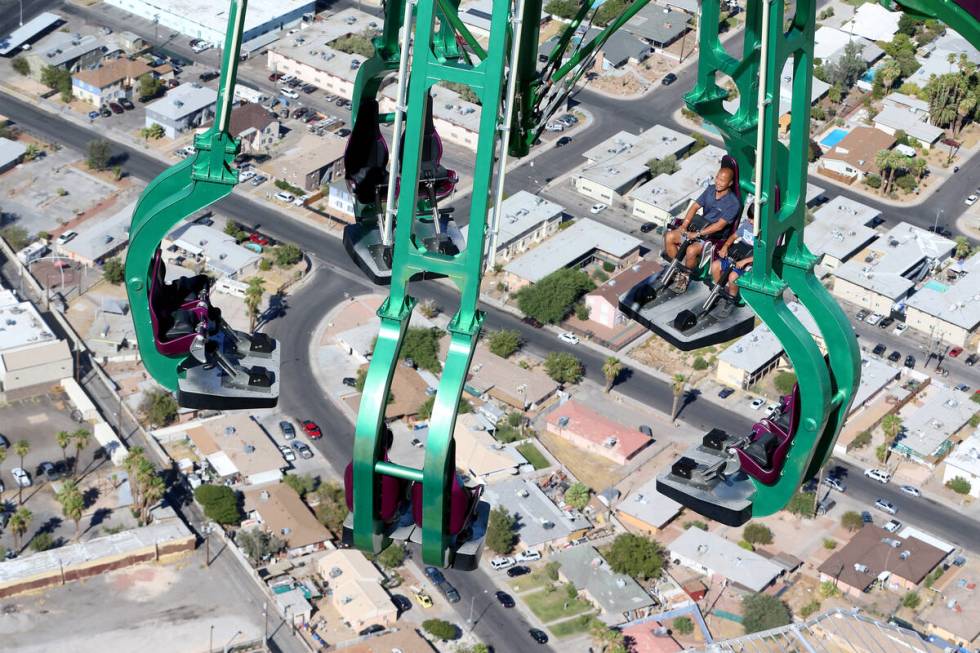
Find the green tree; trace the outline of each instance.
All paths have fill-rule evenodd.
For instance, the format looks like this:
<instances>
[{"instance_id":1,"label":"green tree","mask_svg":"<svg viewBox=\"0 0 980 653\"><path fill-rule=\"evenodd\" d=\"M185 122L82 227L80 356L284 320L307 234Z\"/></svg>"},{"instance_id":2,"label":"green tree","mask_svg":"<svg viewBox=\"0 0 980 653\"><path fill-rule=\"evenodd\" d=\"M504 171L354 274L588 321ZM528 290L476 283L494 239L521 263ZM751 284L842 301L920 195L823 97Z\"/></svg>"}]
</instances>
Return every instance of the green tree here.
<instances>
[{"instance_id":1,"label":"green tree","mask_svg":"<svg viewBox=\"0 0 980 653\"><path fill-rule=\"evenodd\" d=\"M582 379L584 372L581 362L574 355L564 352L551 352L546 358L544 364L545 372L555 381L561 384L573 384L577 383Z\"/></svg>"},{"instance_id":2,"label":"green tree","mask_svg":"<svg viewBox=\"0 0 980 653\"><path fill-rule=\"evenodd\" d=\"M777 391L782 395L787 395L791 393L797 382L797 378L794 373L783 371L779 371L774 378L774 385Z\"/></svg>"},{"instance_id":3,"label":"green tree","mask_svg":"<svg viewBox=\"0 0 980 653\"><path fill-rule=\"evenodd\" d=\"M161 389L155 389L147 392L140 406L140 410L144 418L150 426L156 427L160 427L168 425L176 419L178 408L177 402L173 396L165 390Z\"/></svg>"},{"instance_id":4,"label":"green tree","mask_svg":"<svg viewBox=\"0 0 980 653\"><path fill-rule=\"evenodd\" d=\"M228 220L225 225L224 230L225 234L233 237L239 242L248 237L247 231L237 222L233 220Z\"/></svg>"},{"instance_id":5,"label":"green tree","mask_svg":"<svg viewBox=\"0 0 980 653\"><path fill-rule=\"evenodd\" d=\"M41 78L41 83L59 92L63 102L67 103L71 101L73 97L72 92L72 85L71 74L67 69L54 66L47 66L42 69Z\"/></svg>"},{"instance_id":6,"label":"green tree","mask_svg":"<svg viewBox=\"0 0 980 653\"><path fill-rule=\"evenodd\" d=\"M693 362L692 367L695 371L701 371L705 370L709 367L709 363L701 356L697 356Z\"/></svg>"},{"instance_id":7,"label":"green tree","mask_svg":"<svg viewBox=\"0 0 980 653\"><path fill-rule=\"evenodd\" d=\"M541 322L554 324L563 321L571 312L575 304L581 296L596 287L585 271L564 268L545 277L538 282L520 289L516 294L519 308L524 315L537 319Z\"/></svg>"},{"instance_id":8,"label":"green tree","mask_svg":"<svg viewBox=\"0 0 980 653\"><path fill-rule=\"evenodd\" d=\"M45 551L55 548L57 543L49 532L42 532L34 535L30 542L30 548L37 553Z\"/></svg>"},{"instance_id":9,"label":"green tree","mask_svg":"<svg viewBox=\"0 0 980 653\"><path fill-rule=\"evenodd\" d=\"M602 370L605 380L604 392L609 393L617 380L624 369L622 362L617 358L613 356L608 356L603 363Z\"/></svg>"},{"instance_id":10,"label":"green tree","mask_svg":"<svg viewBox=\"0 0 980 653\"><path fill-rule=\"evenodd\" d=\"M424 328L410 327L407 331L399 357L403 360L410 357L418 367L434 373L441 373L442 367L439 357L439 342L445 332L437 328Z\"/></svg>"},{"instance_id":11,"label":"green tree","mask_svg":"<svg viewBox=\"0 0 980 653\"><path fill-rule=\"evenodd\" d=\"M583 510L588 503L590 498L590 488L586 485L580 482L576 482L569 487L566 491L563 498L565 503L569 506L579 511Z\"/></svg>"},{"instance_id":12,"label":"green tree","mask_svg":"<svg viewBox=\"0 0 980 653\"><path fill-rule=\"evenodd\" d=\"M753 522L746 525L743 530L743 539L752 544L760 544L767 545L773 543L773 533L769 528L762 524Z\"/></svg>"},{"instance_id":13,"label":"green tree","mask_svg":"<svg viewBox=\"0 0 980 653\"><path fill-rule=\"evenodd\" d=\"M13 250L18 251L26 247L30 244L31 240L27 231L22 227L14 225L10 225L0 229L0 234L3 238Z\"/></svg>"},{"instance_id":14,"label":"green tree","mask_svg":"<svg viewBox=\"0 0 980 653\"><path fill-rule=\"evenodd\" d=\"M552 15L567 19L573 19L579 10L581 4L576 0L550 0L545 6L545 12Z\"/></svg>"},{"instance_id":15,"label":"green tree","mask_svg":"<svg viewBox=\"0 0 980 653\"><path fill-rule=\"evenodd\" d=\"M672 422L675 422L680 408L680 401L684 393L687 378L681 374L675 374L672 380L671 385L673 400L671 415Z\"/></svg>"},{"instance_id":16,"label":"green tree","mask_svg":"<svg viewBox=\"0 0 980 653\"><path fill-rule=\"evenodd\" d=\"M138 83L138 90L140 98L154 98L158 97L162 90L162 82L150 73L146 73L139 78Z\"/></svg>"},{"instance_id":17,"label":"green tree","mask_svg":"<svg viewBox=\"0 0 980 653\"><path fill-rule=\"evenodd\" d=\"M29 453L31 449L31 445L27 440L21 439L15 443L13 448L14 452L19 458L19 467L23 469L24 467L24 459ZM23 486L18 482L18 506L23 505L22 494Z\"/></svg>"},{"instance_id":18,"label":"green tree","mask_svg":"<svg viewBox=\"0 0 980 653\"><path fill-rule=\"evenodd\" d=\"M458 94L462 100L477 105L482 105L479 97L468 84L449 82L442 81L440 85Z\"/></svg>"},{"instance_id":19,"label":"green tree","mask_svg":"<svg viewBox=\"0 0 980 653\"><path fill-rule=\"evenodd\" d=\"M805 620L820 610L821 606L820 602L814 599L800 608L800 614Z\"/></svg>"},{"instance_id":20,"label":"green tree","mask_svg":"<svg viewBox=\"0 0 980 653\"><path fill-rule=\"evenodd\" d=\"M139 130L140 136L146 140L160 140L165 134L165 130L159 123L153 123L152 125L143 128Z\"/></svg>"},{"instance_id":21,"label":"green tree","mask_svg":"<svg viewBox=\"0 0 980 653\"><path fill-rule=\"evenodd\" d=\"M324 483L316 490L316 494L318 502L315 509L315 513L319 521L335 535L339 535L342 531L343 522L348 513L345 499L344 488L336 482L329 481Z\"/></svg>"},{"instance_id":22,"label":"green tree","mask_svg":"<svg viewBox=\"0 0 980 653\"><path fill-rule=\"evenodd\" d=\"M590 317L591 310L589 306L583 302L579 302L574 305L573 309L575 316L578 320L587 321Z\"/></svg>"},{"instance_id":23,"label":"green tree","mask_svg":"<svg viewBox=\"0 0 980 653\"><path fill-rule=\"evenodd\" d=\"M921 603L921 599L917 592L913 591L909 591L903 596L902 601L902 606L913 610L919 607Z\"/></svg>"},{"instance_id":24,"label":"green tree","mask_svg":"<svg viewBox=\"0 0 980 653\"><path fill-rule=\"evenodd\" d=\"M947 481L946 486L958 494L965 495L969 494L972 488L971 484L967 479L957 476Z\"/></svg>"},{"instance_id":25,"label":"green tree","mask_svg":"<svg viewBox=\"0 0 980 653\"><path fill-rule=\"evenodd\" d=\"M899 66L901 70L901 78L906 78L913 74L920 66L916 56L917 47L906 34L898 33L893 37L892 41L882 44L882 48L886 54L892 58Z\"/></svg>"},{"instance_id":26,"label":"green tree","mask_svg":"<svg viewBox=\"0 0 980 653\"><path fill-rule=\"evenodd\" d=\"M708 531L708 526L704 521L695 519L685 522L684 527L685 530L692 528L697 528L704 531Z\"/></svg>"},{"instance_id":27,"label":"green tree","mask_svg":"<svg viewBox=\"0 0 980 653\"><path fill-rule=\"evenodd\" d=\"M488 345L491 352L500 357L507 358L520 348L522 344L522 340L519 333L514 330L500 330L492 333L488 339Z\"/></svg>"},{"instance_id":28,"label":"green tree","mask_svg":"<svg viewBox=\"0 0 980 653\"><path fill-rule=\"evenodd\" d=\"M290 487L301 497L305 497L306 495L315 491L319 485L319 477L308 474L302 475L286 473L282 479L282 482Z\"/></svg>"},{"instance_id":29,"label":"green tree","mask_svg":"<svg viewBox=\"0 0 980 653\"><path fill-rule=\"evenodd\" d=\"M91 432L85 429L78 429L72 433L72 440L76 448L73 469L73 473L77 473L79 467L81 451L86 448L91 442Z\"/></svg>"},{"instance_id":30,"label":"green tree","mask_svg":"<svg viewBox=\"0 0 980 653\"><path fill-rule=\"evenodd\" d=\"M890 444L886 442L879 445L875 450L875 455L877 460L881 463L887 463L890 452Z\"/></svg>"},{"instance_id":31,"label":"green tree","mask_svg":"<svg viewBox=\"0 0 980 653\"><path fill-rule=\"evenodd\" d=\"M406 550L402 544L398 543L392 543L377 556L376 561L387 569L393 569L402 565L406 558Z\"/></svg>"},{"instance_id":32,"label":"green tree","mask_svg":"<svg viewBox=\"0 0 980 653\"><path fill-rule=\"evenodd\" d=\"M457 634L456 626L447 621L440 619L427 619L422 624L422 628L431 635L436 638L443 640L448 640L456 638Z\"/></svg>"},{"instance_id":33,"label":"green tree","mask_svg":"<svg viewBox=\"0 0 980 653\"><path fill-rule=\"evenodd\" d=\"M72 440L72 434L67 431L59 431L55 437L57 445L62 449L63 455L63 462L66 470L68 467L68 463L66 451Z\"/></svg>"},{"instance_id":34,"label":"green tree","mask_svg":"<svg viewBox=\"0 0 980 653\"><path fill-rule=\"evenodd\" d=\"M708 142L703 135L698 132L691 132L690 137L694 139L694 143L688 151L687 157L689 157L707 146Z\"/></svg>"},{"instance_id":35,"label":"green tree","mask_svg":"<svg viewBox=\"0 0 980 653\"><path fill-rule=\"evenodd\" d=\"M646 163L648 169L653 177L663 174L668 175L675 173L680 169L675 155L669 155L661 159L652 159Z\"/></svg>"},{"instance_id":36,"label":"green tree","mask_svg":"<svg viewBox=\"0 0 980 653\"><path fill-rule=\"evenodd\" d=\"M104 139L98 139L89 142L87 150L87 166L91 169L102 171L108 169L111 158L110 143Z\"/></svg>"},{"instance_id":37,"label":"green tree","mask_svg":"<svg viewBox=\"0 0 980 653\"><path fill-rule=\"evenodd\" d=\"M664 567L665 555L659 543L646 537L628 533L617 536L605 554L607 560L612 571L645 580L659 577Z\"/></svg>"},{"instance_id":38,"label":"green tree","mask_svg":"<svg viewBox=\"0 0 980 653\"><path fill-rule=\"evenodd\" d=\"M966 258L972 253L972 246L969 239L965 236L960 235L955 238L956 246L955 254L957 258Z\"/></svg>"},{"instance_id":39,"label":"green tree","mask_svg":"<svg viewBox=\"0 0 980 653\"><path fill-rule=\"evenodd\" d=\"M862 517L858 512L852 511L847 511L841 516L840 520L841 526L848 530L850 532L855 532L859 530L865 525Z\"/></svg>"},{"instance_id":40,"label":"green tree","mask_svg":"<svg viewBox=\"0 0 980 653\"><path fill-rule=\"evenodd\" d=\"M759 593L744 596L742 600L743 614L743 628L747 634L763 631L787 625L792 621L791 613L787 605L775 596Z\"/></svg>"},{"instance_id":41,"label":"green tree","mask_svg":"<svg viewBox=\"0 0 980 653\"><path fill-rule=\"evenodd\" d=\"M851 443L851 448L855 449L859 449L869 445L872 439L872 434L870 430L864 430L853 439Z\"/></svg>"},{"instance_id":42,"label":"green tree","mask_svg":"<svg viewBox=\"0 0 980 653\"><path fill-rule=\"evenodd\" d=\"M77 540L80 535L80 523L83 515L85 504L83 496L75 481L71 480L65 480L62 484L60 490L56 493L55 498L61 506L63 516L75 523L75 539Z\"/></svg>"},{"instance_id":43,"label":"green tree","mask_svg":"<svg viewBox=\"0 0 980 653\"><path fill-rule=\"evenodd\" d=\"M485 543L490 550L500 554L510 554L514 548L515 532L515 519L504 506L498 505L491 511L487 528Z\"/></svg>"},{"instance_id":44,"label":"green tree","mask_svg":"<svg viewBox=\"0 0 980 653\"><path fill-rule=\"evenodd\" d=\"M105 261L103 265L103 278L108 282L114 285L118 285L124 281L125 277L125 266L119 258L114 257Z\"/></svg>"},{"instance_id":45,"label":"green tree","mask_svg":"<svg viewBox=\"0 0 980 653\"><path fill-rule=\"evenodd\" d=\"M816 501L816 492L806 492L798 491L790 500L785 509L791 513L806 518L810 518L814 516Z\"/></svg>"},{"instance_id":46,"label":"green tree","mask_svg":"<svg viewBox=\"0 0 980 653\"><path fill-rule=\"evenodd\" d=\"M194 490L194 497L202 506L206 516L219 524L226 525L238 525L243 518L239 504L239 495L229 487L222 485L203 484Z\"/></svg>"},{"instance_id":47,"label":"green tree","mask_svg":"<svg viewBox=\"0 0 980 653\"><path fill-rule=\"evenodd\" d=\"M286 543L276 535L268 533L258 528L239 530L234 538L236 543L239 547L254 564L271 557L286 548Z\"/></svg>"},{"instance_id":48,"label":"green tree","mask_svg":"<svg viewBox=\"0 0 980 653\"><path fill-rule=\"evenodd\" d=\"M275 247L274 252L275 264L280 267L289 267L294 265L302 259L302 252L299 247L292 244L286 244Z\"/></svg>"},{"instance_id":49,"label":"green tree","mask_svg":"<svg viewBox=\"0 0 980 653\"><path fill-rule=\"evenodd\" d=\"M27 531L33 519L33 514L28 508L20 507L11 515L8 524L14 537L14 548L19 551L21 538Z\"/></svg>"},{"instance_id":50,"label":"green tree","mask_svg":"<svg viewBox=\"0 0 980 653\"><path fill-rule=\"evenodd\" d=\"M27 76L30 74L31 70L29 62L23 57L17 56L11 62L14 70L22 76Z\"/></svg>"},{"instance_id":51,"label":"green tree","mask_svg":"<svg viewBox=\"0 0 980 653\"><path fill-rule=\"evenodd\" d=\"M689 617L677 617L672 622L672 629L678 633L685 636L692 634L694 629L694 625L692 621Z\"/></svg>"},{"instance_id":52,"label":"green tree","mask_svg":"<svg viewBox=\"0 0 980 653\"><path fill-rule=\"evenodd\" d=\"M864 45L856 41L850 41L845 45L844 52L834 62L824 64L824 70L827 77L826 81L832 85L838 85L844 88L851 88L868 67L862 56Z\"/></svg>"},{"instance_id":53,"label":"green tree","mask_svg":"<svg viewBox=\"0 0 980 653\"><path fill-rule=\"evenodd\" d=\"M612 628L597 618L591 616L589 624L589 633L595 648L601 653L626 653L623 634L619 631Z\"/></svg>"},{"instance_id":54,"label":"green tree","mask_svg":"<svg viewBox=\"0 0 980 653\"><path fill-rule=\"evenodd\" d=\"M416 412L418 419L427 420L431 417L435 399L435 395L428 397L419 407ZM464 414L471 413L473 409L471 403L464 398L460 398L457 409L458 414Z\"/></svg>"},{"instance_id":55,"label":"green tree","mask_svg":"<svg viewBox=\"0 0 980 653\"><path fill-rule=\"evenodd\" d=\"M889 58L878 68L875 74L875 79L880 80L886 91L890 91L894 84L901 76L902 70L900 65L896 60Z\"/></svg>"},{"instance_id":56,"label":"green tree","mask_svg":"<svg viewBox=\"0 0 980 653\"><path fill-rule=\"evenodd\" d=\"M253 277L248 280L244 301L247 313L250 320L250 333L255 331L258 318L261 313L261 306L264 293L265 280L260 277Z\"/></svg>"}]
</instances>

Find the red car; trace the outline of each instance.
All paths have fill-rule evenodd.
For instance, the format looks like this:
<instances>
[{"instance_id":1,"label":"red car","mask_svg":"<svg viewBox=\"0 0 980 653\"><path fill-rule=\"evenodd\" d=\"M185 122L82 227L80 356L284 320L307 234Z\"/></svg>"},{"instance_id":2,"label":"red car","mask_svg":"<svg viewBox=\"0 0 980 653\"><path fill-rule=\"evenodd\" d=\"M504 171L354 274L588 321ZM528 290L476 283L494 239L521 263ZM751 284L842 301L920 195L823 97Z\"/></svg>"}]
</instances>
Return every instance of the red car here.
<instances>
[{"instance_id":1,"label":"red car","mask_svg":"<svg viewBox=\"0 0 980 653\"><path fill-rule=\"evenodd\" d=\"M277 72L273 72L275 73L270 74L268 78L270 82L275 82L279 80L283 75L284 74Z\"/></svg>"},{"instance_id":2,"label":"red car","mask_svg":"<svg viewBox=\"0 0 980 653\"><path fill-rule=\"evenodd\" d=\"M314 422L310 420L304 420L302 423L303 431L312 439L320 439L322 436L322 432L319 426Z\"/></svg>"},{"instance_id":3,"label":"red car","mask_svg":"<svg viewBox=\"0 0 980 653\"><path fill-rule=\"evenodd\" d=\"M264 247L269 245L270 243L269 239L258 233L252 233L249 238L249 241Z\"/></svg>"},{"instance_id":4,"label":"red car","mask_svg":"<svg viewBox=\"0 0 980 653\"><path fill-rule=\"evenodd\" d=\"M949 356L954 358L958 357L962 352L964 350L960 347L955 347L949 351Z\"/></svg>"}]
</instances>

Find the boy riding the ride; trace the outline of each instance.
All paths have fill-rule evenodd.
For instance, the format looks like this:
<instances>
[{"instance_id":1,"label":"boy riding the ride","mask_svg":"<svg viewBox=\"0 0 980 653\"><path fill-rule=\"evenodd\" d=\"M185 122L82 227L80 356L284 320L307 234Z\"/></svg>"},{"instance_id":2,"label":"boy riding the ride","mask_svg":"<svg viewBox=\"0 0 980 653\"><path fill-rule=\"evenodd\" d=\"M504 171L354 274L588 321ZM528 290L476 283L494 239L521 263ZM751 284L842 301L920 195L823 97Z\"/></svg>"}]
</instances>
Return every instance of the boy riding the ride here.
<instances>
[{"instance_id":1,"label":"boy riding the ride","mask_svg":"<svg viewBox=\"0 0 980 653\"><path fill-rule=\"evenodd\" d=\"M750 269L753 261L754 231L754 205L750 204L747 213L746 219L741 221L734 233L728 238L718 251L718 258L712 262L711 269L712 278L716 284L724 284L727 291L731 298L737 298L739 291L737 284L737 279Z\"/></svg>"}]
</instances>

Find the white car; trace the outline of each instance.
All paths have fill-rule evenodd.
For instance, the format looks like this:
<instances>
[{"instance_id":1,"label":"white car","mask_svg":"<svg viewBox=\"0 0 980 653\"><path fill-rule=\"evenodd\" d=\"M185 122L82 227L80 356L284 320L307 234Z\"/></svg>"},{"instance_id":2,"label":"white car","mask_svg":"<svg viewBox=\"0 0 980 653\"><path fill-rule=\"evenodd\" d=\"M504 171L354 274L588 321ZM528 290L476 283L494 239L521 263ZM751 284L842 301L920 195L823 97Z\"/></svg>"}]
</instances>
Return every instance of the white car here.
<instances>
[{"instance_id":1,"label":"white car","mask_svg":"<svg viewBox=\"0 0 980 653\"><path fill-rule=\"evenodd\" d=\"M56 240L56 245L65 245L77 236L78 234L77 232L70 230L60 235Z\"/></svg>"},{"instance_id":2,"label":"white car","mask_svg":"<svg viewBox=\"0 0 980 653\"><path fill-rule=\"evenodd\" d=\"M965 203L967 206L971 206L977 202L979 197L975 194L971 194L965 199Z\"/></svg>"},{"instance_id":3,"label":"white car","mask_svg":"<svg viewBox=\"0 0 980 653\"><path fill-rule=\"evenodd\" d=\"M590 209L590 213L594 214L598 214L605 210L608 206L604 204L600 203L595 203Z\"/></svg>"},{"instance_id":4,"label":"white car","mask_svg":"<svg viewBox=\"0 0 980 653\"><path fill-rule=\"evenodd\" d=\"M499 570L507 568L512 566L516 563L513 557L506 556L500 556L493 558L490 562L491 567L495 570Z\"/></svg>"},{"instance_id":5,"label":"white car","mask_svg":"<svg viewBox=\"0 0 980 653\"><path fill-rule=\"evenodd\" d=\"M751 403L751 407L753 410L757 410L765 404L765 400L762 398L755 398Z\"/></svg>"},{"instance_id":6,"label":"white car","mask_svg":"<svg viewBox=\"0 0 980 653\"><path fill-rule=\"evenodd\" d=\"M527 550L520 553L515 556L515 562L519 563L530 562L536 561L541 559L541 552L534 550Z\"/></svg>"},{"instance_id":7,"label":"white car","mask_svg":"<svg viewBox=\"0 0 980 653\"><path fill-rule=\"evenodd\" d=\"M874 507L888 514L895 515L898 510L892 503L884 499L879 498L875 500Z\"/></svg>"},{"instance_id":8,"label":"white car","mask_svg":"<svg viewBox=\"0 0 980 653\"><path fill-rule=\"evenodd\" d=\"M29 487L32 485L32 481L28 473L23 468L15 467L11 471L16 483L19 487Z\"/></svg>"},{"instance_id":9,"label":"white car","mask_svg":"<svg viewBox=\"0 0 980 653\"><path fill-rule=\"evenodd\" d=\"M893 334L897 335L901 335L908 328L905 323L899 322L893 331Z\"/></svg>"},{"instance_id":10,"label":"white car","mask_svg":"<svg viewBox=\"0 0 980 653\"><path fill-rule=\"evenodd\" d=\"M289 447L285 445L279 445L279 449L284 459L288 462L294 462L296 459L296 453Z\"/></svg>"},{"instance_id":11,"label":"white car","mask_svg":"<svg viewBox=\"0 0 980 653\"><path fill-rule=\"evenodd\" d=\"M565 130L565 125L560 122L554 121L546 124L545 131L556 132L561 132Z\"/></svg>"},{"instance_id":12,"label":"white car","mask_svg":"<svg viewBox=\"0 0 980 653\"><path fill-rule=\"evenodd\" d=\"M279 82L282 84L286 84L296 79L295 76L294 76L290 74L286 74L279 78Z\"/></svg>"},{"instance_id":13,"label":"white car","mask_svg":"<svg viewBox=\"0 0 980 653\"><path fill-rule=\"evenodd\" d=\"M872 326L876 325L882 320L884 316L875 312L866 319L866 323Z\"/></svg>"},{"instance_id":14,"label":"white car","mask_svg":"<svg viewBox=\"0 0 980 653\"><path fill-rule=\"evenodd\" d=\"M290 99L298 99L299 95L296 91L289 88L281 88L281 94L286 97Z\"/></svg>"},{"instance_id":15,"label":"white car","mask_svg":"<svg viewBox=\"0 0 980 653\"><path fill-rule=\"evenodd\" d=\"M213 46L207 42L200 42L192 47L193 52L197 53L201 53L211 48Z\"/></svg>"},{"instance_id":16,"label":"white car","mask_svg":"<svg viewBox=\"0 0 980 653\"><path fill-rule=\"evenodd\" d=\"M298 197L293 200L293 204L297 206L303 206L310 196L309 194L305 194L302 196Z\"/></svg>"},{"instance_id":17,"label":"white car","mask_svg":"<svg viewBox=\"0 0 980 653\"><path fill-rule=\"evenodd\" d=\"M902 525L898 520L893 519L887 522L882 528L890 533L894 533L898 531Z\"/></svg>"},{"instance_id":18,"label":"white car","mask_svg":"<svg viewBox=\"0 0 980 653\"><path fill-rule=\"evenodd\" d=\"M187 480L191 488L195 489L203 484L201 477L196 473L192 473L187 475Z\"/></svg>"},{"instance_id":19,"label":"white car","mask_svg":"<svg viewBox=\"0 0 980 653\"><path fill-rule=\"evenodd\" d=\"M287 203L291 203L295 200L295 196L291 194L284 191L279 191L274 197L278 200Z\"/></svg>"},{"instance_id":20,"label":"white car","mask_svg":"<svg viewBox=\"0 0 980 653\"><path fill-rule=\"evenodd\" d=\"M559 334L558 338L564 342L568 344L575 345L579 343L579 338L575 335L569 332L564 332Z\"/></svg>"},{"instance_id":21,"label":"white car","mask_svg":"<svg viewBox=\"0 0 980 653\"><path fill-rule=\"evenodd\" d=\"M910 496L916 497L920 497L921 493L919 489L911 485L902 485L899 490Z\"/></svg>"},{"instance_id":22,"label":"white car","mask_svg":"<svg viewBox=\"0 0 980 653\"><path fill-rule=\"evenodd\" d=\"M248 169L240 171L239 176L239 181L242 182L247 181L253 178L257 174L254 169Z\"/></svg>"},{"instance_id":23,"label":"white car","mask_svg":"<svg viewBox=\"0 0 980 653\"><path fill-rule=\"evenodd\" d=\"M869 478L883 484L887 484L891 478L891 474L888 470L873 469L875 468L865 470L864 475Z\"/></svg>"}]
</instances>

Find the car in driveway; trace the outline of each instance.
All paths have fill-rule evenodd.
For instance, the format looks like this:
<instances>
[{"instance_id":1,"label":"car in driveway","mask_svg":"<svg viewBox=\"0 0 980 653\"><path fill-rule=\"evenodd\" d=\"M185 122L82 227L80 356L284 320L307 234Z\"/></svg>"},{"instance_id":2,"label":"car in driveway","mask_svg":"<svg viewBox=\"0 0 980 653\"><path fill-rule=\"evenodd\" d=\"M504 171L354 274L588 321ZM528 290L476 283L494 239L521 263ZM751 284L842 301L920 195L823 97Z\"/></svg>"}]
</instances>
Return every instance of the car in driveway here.
<instances>
[{"instance_id":1,"label":"car in driveway","mask_svg":"<svg viewBox=\"0 0 980 653\"><path fill-rule=\"evenodd\" d=\"M898 350L894 350L888 357L888 360L892 362L898 362L901 358L901 354Z\"/></svg>"},{"instance_id":2,"label":"car in driveway","mask_svg":"<svg viewBox=\"0 0 980 653\"><path fill-rule=\"evenodd\" d=\"M881 527L889 533L895 533L901 528L902 524L897 520L888 520L888 522Z\"/></svg>"},{"instance_id":3,"label":"car in driveway","mask_svg":"<svg viewBox=\"0 0 980 653\"><path fill-rule=\"evenodd\" d=\"M267 181L268 179L265 175L258 175L252 179L249 183L254 187L256 187Z\"/></svg>"},{"instance_id":4,"label":"car in driveway","mask_svg":"<svg viewBox=\"0 0 980 653\"><path fill-rule=\"evenodd\" d=\"M904 364L906 368L914 369L916 364L916 358L910 354L906 356Z\"/></svg>"},{"instance_id":5,"label":"car in driveway","mask_svg":"<svg viewBox=\"0 0 980 653\"><path fill-rule=\"evenodd\" d=\"M343 385L354 388L356 388L357 383L355 377L344 377L342 380Z\"/></svg>"},{"instance_id":6,"label":"car in driveway","mask_svg":"<svg viewBox=\"0 0 980 653\"><path fill-rule=\"evenodd\" d=\"M127 98L121 98L118 102L120 106L127 111L135 109L135 106L132 101Z\"/></svg>"},{"instance_id":7,"label":"car in driveway","mask_svg":"<svg viewBox=\"0 0 980 653\"><path fill-rule=\"evenodd\" d=\"M22 487L29 487L33 484L31 478L27 471L20 467L14 467L11 472L17 486Z\"/></svg>"},{"instance_id":8,"label":"car in driveway","mask_svg":"<svg viewBox=\"0 0 980 653\"><path fill-rule=\"evenodd\" d=\"M279 445L279 449L282 455L286 462L294 462L296 459L296 454L293 449L288 446L284 445Z\"/></svg>"},{"instance_id":9,"label":"car in driveway","mask_svg":"<svg viewBox=\"0 0 980 653\"><path fill-rule=\"evenodd\" d=\"M531 572L531 570L528 566L524 565L519 565L507 569L507 575L512 578L519 577L527 574Z\"/></svg>"},{"instance_id":10,"label":"car in driveway","mask_svg":"<svg viewBox=\"0 0 980 653\"><path fill-rule=\"evenodd\" d=\"M559 334L558 338L562 341L566 343L571 345L575 345L579 343L579 339L576 335L569 332L564 332Z\"/></svg>"},{"instance_id":11,"label":"car in driveway","mask_svg":"<svg viewBox=\"0 0 980 653\"><path fill-rule=\"evenodd\" d=\"M873 517L870 512L866 511L862 511L861 513L862 523L869 524L873 523Z\"/></svg>"},{"instance_id":12,"label":"car in driveway","mask_svg":"<svg viewBox=\"0 0 980 653\"><path fill-rule=\"evenodd\" d=\"M910 496L917 497L921 496L920 490L914 486L905 484L899 487L900 491Z\"/></svg>"},{"instance_id":13,"label":"car in driveway","mask_svg":"<svg viewBox=\"0 0 980 653\"><path fill-rule=\"evenodd\" d=\"M313 439L318 439L322 437L322 432L319 426L313 420L303 420L302 425L303 429L307 436Z\"/></svg>"},{"instance_id":14,"label":"car in driveway","mask_svg":"<svg viewBox=\"0 0 980 653\"><path fill-rule=\"evenodd\" d=\"M662 85L667 86L671 85L673 83L677 80L677 75L673 73L669 73L663 77L662 81Z\"/></svg>"},{"instance_id":15,"label":"car in driveway","mask_svg":"<svg viewBox=\"0 0 980 653\"><path fill-rule=\"evenodd\" d=\"M113 113L118 115L124 113L123 107L119 104L115 102L110 102L108 106Z\"/></svg>"},{"instance_id":16,"label":"car in driveway","mask_svg":"<svg viewBox=\"0 0 980 653\"><path fill-rule=\"evenodd\" d=\"M395 606L399 614L399 615L411 609L412 605L410 600L406 596L398 594L393 594L391 597L392 602Z\"/></svg>"},{"instance_id":17,"label":"car in driveway","mask_svg":"<svg viewBox=\"0 0 980 653\"><path fill-rule=\"evenodd\" d=\"M503 591L496 591L495 596L498 601L502 607L507 608L512 608L516 606L514 599L507 593Z\"/></svg>"},{"instance_id":18,"label":"car in driveway","mask_svg":"<svg viewBox=\"0 0 980 653\"><path fill-rule=\"evenodd\" d=\"M63 460L56 463L45 461L38 466L35 472L35 477L41 479L51 482L57 481L64 477L66 470Z\"/></svg>"},{"instance_id":19,"label":"car in driveway","mask_svg":"<svg viewBox=\"0 0 980 653\"><path fill-rule=\"evenodd\" d=\"M292 442L292 448L304 459L313 459L313 453L310 447L304 443L297 440Z\"/></svg>"},{"instance_id":20,"label":"car in driveway","mask_svg":"<svg viewBox=\"0 0 980 653\"><path fill-rule=\"evenodd\" d=\"M602 203L595 203L590 208L590 214L598 214L605 210L609 206Z\"/></svg>"},{"instance_id":21,"label":"car in driveway","mask_svg":"<svg viewBox=\"0 0 980 653\"><path fill-rule=\"evenodd\" d=\"M898 510L896 506L890 502L881 498L877 498L874 503L874 507L879 510L888 514L894 515L897 514Z\"/></svg>"},{"instance_id":22,"label":"car in driveway","mask_svg":"<svg viewBox=\"0 0 980 653\"><path fill-rule=\"evenodd\" d=\"M286 420L281 420L278 424L280 432L284 439L289 440L293 440L296 436L296 432L294 427L292 423Z\"/></svg>"},{"instance_id":23,"label":"car in driveway","mask_svg":"<svg viewBox=\"0 0 980 653\"><path fill-rule=\"evenodd\" d=\"M725 399L735 393L735 389L728 387L724 387L719 391L718 396L723 399Z\"/></svg>"},{"instance_id":24,"label":"car in driveway","mask_svg":"<svg viewBox=\"0 0 980 653\"><path fill-rule=\"evenodd\" d=\"M544 631L536 628L533 628L529 630L530 637L535 641L540 644L545 644L549 641L548 636Z\"/></svg>"},{"instance_id":25,"label":"car in driveway","mask_svg":"<svg viewBox=\"0 0 980 653\"><path fill-rule=\"evenodd\" d=\"M872 353L878 356L882 356L887 350L887 347L883 344L879 343L873 349Z\"/></svg>"},{"instance_id":26,"label":"car in driveway","mask_svg":"<svg viewBox=\"0 0 980 653\"><path fill-rule=\"evenodd\" d=\"M283 191L281 191L276 193L274 197L275 199L285 203L291 203L295 200L295 196L290 193Z\"/></svg>"},{"instance_id":27,"label":"car in driveway","mask_svg":"<svg viewBox=\"0 0 980 653\"><path fill-rule=\"evenodd\" d=\"M752 400L751 405L752 410L757 410L761 408L765 403L765 399L761 398L756 398Z\"/></svg>"}]
</instances>

